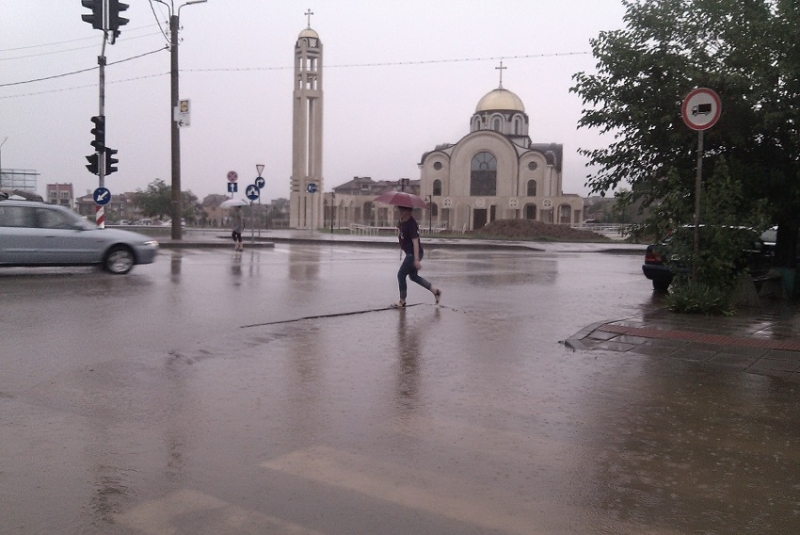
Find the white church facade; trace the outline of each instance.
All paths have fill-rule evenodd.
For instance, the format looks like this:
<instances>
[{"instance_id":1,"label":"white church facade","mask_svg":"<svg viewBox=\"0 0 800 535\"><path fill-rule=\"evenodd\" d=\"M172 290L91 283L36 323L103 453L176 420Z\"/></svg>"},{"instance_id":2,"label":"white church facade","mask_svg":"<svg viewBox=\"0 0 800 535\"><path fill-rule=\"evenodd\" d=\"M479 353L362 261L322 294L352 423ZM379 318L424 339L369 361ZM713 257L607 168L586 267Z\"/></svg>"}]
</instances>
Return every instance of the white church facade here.
<instances>
[{"instance_id":1,"label":"white church facade","mask_svg":"<svg viewBox=\"0 0 800 535\"><path fill-rule=\"evenodd\" d=\"M521 99L502 85L502 62L499 87L481 98L470 121L470 132L455 144L445 144L421 155L419 180L400 179L395 182L420 195L430 207L430 212L419 216L431 226L460 232L479 229L497 219L527 219L556 224L580 224L583 219L583 198L562 192L563 144L534 144L529 137L529 119ZM348 186L325 192L322 170L323 78L323 46L318 34L309 26L312 13L310 9L306 14L309 18L308 27L301 31L295 44L292 169L290 189L290 228L315 229L353 224L383 225L393 217L388 206L373 204L376 184L392 184L392 180L370 183L371 179L357 180ZM358 190L350 188L357 181Z\"/></svg>"},{"instance_id":2,"label":"white church facade","mask_svg":"<svg viewBox=\"0 0 800 535\"><path fill-rule=\"evenodd\" d=\"M422 197L431 202L433 226L455 230L476 230L497 219L527 219L556 224L580 224L583 219L583 199L575 194L565 194L562 189L563 145L555 143L534 144L528 136L529 120L522 101L515 93L503 88L501 80L500 86L480 99L470 122L470 133L454 144L445 144L423 154L420 163L420 192Z\"/></svg>"}]
</instances>

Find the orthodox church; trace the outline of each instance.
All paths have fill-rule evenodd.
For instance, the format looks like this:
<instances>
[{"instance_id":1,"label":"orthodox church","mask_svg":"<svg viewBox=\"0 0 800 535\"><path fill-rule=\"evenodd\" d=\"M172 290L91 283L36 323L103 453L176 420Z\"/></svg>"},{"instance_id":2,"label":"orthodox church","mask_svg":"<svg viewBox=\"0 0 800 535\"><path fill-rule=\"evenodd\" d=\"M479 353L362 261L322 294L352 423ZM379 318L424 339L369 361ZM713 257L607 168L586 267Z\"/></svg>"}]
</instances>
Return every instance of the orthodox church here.
<instances>
[{"instance_id":1,"label":"orthodox church","mask_svg":"<svg viewBox=\"0 0 800 535\"><path fill-rule=\"evenodd\" d=\"M583 217L583 199L576 194L563 194L562 186L563 144L534 144L528 136L529 119L522 101L516 94L502 87L503 62L500 63L500 86L481 98L470 121L470 132L455 144L443 144L421 156L419 180L400 179L395 182L373 182L369 177L357 178L326 193L322 174L323 46L318 34L310 27L311 10L308 10L308 27L301 31L295 44L293 103L293 152L290 197L290 228L306 229L361 224L376 226L392 224L394 207L372 203L381 188L411 191L423 197L431 210L421 216L428 226L460 232L479 229L495 219L527 219L560 224L579 224Z\"/></svg>"},{"instance_id":2,"label":"orthodox church","mask_svg":"<svg viewBox=\"0 0 800 535\"><path fill-rule=\"evenodd\" d=\"M470 133L454 144L442 144L423 154L420 163L420 193L432 205L431 216L434 227L455 230L476 230L497 219L526 219L559 224L577 224L583 221L583 199L575 194L563 194L562 187L563 144L534 144L528 136L529 119L522 101L515 93L502 87L502 62L500 86L480 98L470 122Z\"/></svg>"}]
</instances>

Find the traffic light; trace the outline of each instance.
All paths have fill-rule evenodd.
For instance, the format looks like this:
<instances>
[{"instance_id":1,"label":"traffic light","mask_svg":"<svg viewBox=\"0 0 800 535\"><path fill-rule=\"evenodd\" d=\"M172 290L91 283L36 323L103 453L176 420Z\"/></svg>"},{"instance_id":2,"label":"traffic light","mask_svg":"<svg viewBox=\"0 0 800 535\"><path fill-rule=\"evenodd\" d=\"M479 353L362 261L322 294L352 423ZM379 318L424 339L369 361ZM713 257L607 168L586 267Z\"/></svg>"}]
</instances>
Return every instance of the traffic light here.
<instances>
[{"instance_id":1,"label":"traffic light","mask_svg":"<svg viewBox=\"0 0 800 535\"><path fill-rule=\"evenodd\" d=\"M83 21L91 24L94 29L104 29L103 20L103 0L82 0L82 6L92 9L92 14L85 14L81 16Z\"/></svg>"},{"instance_id":2,"label":"traffic light","mask_svg":"<svg viewBox=\"0 0 800 535\"><path fill-rule=\"evenodd\" d=\"M119 160L113 157L118 151L107 147L105 149L105 177L117 171L117 167L113 166L119 162Z\"/></svg>"},{"instance_id":3,"label":"traffic light","mask_svg":"<svg viewBox=\"0 0 800 535\"><path fill-rule=\"evenodd\" d=\"M97 152L103 152L105 149L105 116L93 116L91 119L95 126L91 131L95 139L90 144L94 147Z\"/></svg>"},{"instance_id":4,"label":"traffic light","mask_svg":"<svg viewBox=\"0 0 800 535\"><path fill-rule=\"evenodd\" d=\"M85 157L90 163L85 167L93 174L98 175L99 173L98 159L98 155L99 154L95 153Z\"/></svg>"},{"instance_id":5,"label":"traffic light","mask_svg":"<svg viewBox=\"0 0 800 535\"><path fill-rule=\"evenodd\" d=\"M125 25L129 22L129 19L120 16L120 12L126 11L130 5L121 2L118 0L108 0L108 9L109 19L108 17L109 24L108 29L113 31L115 36L119 36L119 27Z\"/></svg>"}]
</instances>

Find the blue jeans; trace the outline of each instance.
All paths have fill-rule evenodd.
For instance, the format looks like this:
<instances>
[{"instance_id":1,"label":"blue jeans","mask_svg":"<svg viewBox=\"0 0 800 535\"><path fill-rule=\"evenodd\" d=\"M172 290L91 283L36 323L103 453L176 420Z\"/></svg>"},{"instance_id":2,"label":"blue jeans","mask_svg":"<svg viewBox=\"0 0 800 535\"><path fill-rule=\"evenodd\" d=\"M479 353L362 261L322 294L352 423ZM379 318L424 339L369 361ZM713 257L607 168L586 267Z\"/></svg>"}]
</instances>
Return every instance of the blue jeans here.
<instances>
[{"instance_id":1,"label":"blue jeans","mask_svg":"<svg viewBox=\"0 0 800 535\"><path fill-rule=\"evenodd\" d=\"M408 277L414 282L422 286L430 291L432 286L430 282L419 276L417 270L414 266L414 254L406 254L397 275L401 300L405 300L407 295L407 284L406 277Z\"/></svg>"}]
</instances>

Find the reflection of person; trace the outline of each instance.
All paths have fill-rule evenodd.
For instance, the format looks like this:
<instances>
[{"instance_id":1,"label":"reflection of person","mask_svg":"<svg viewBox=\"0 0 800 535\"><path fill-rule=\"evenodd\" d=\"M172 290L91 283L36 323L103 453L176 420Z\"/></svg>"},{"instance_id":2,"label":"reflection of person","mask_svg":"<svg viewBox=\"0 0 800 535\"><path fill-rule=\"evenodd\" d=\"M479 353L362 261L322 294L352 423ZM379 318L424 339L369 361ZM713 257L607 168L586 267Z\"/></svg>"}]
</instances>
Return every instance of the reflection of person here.
<instances>
[{"instance_id":1,"label":"reflection of person","mask_svg":"<svg viewBox=\"0 0 800 535\"><path fill-rule=\"evenodd\" d=\"M232 231L232 236L235 246L235 251L243 251L242 235L241 234L244 229L244 215L241 206L235 206L231 219Z\"/></svg>"},{"instance_id":2,"label":"reflection of person","mask_svg":"<svg viewBox=\"0 0 800 535\"><path fill-rule=\"evenodd\" d=\"M400 298L399 302L394 307L406 307L407 285L406 276L414 282L432 292L438 305L442 293L440 289L433 287L431 283L419 276L418 272L421 268L421 262L424 252L420 240L418 224L412 216L412 208L400 206L399 239L400 247L406 255L397 274L399 286Z\"/></svg>"}]
</instances>

